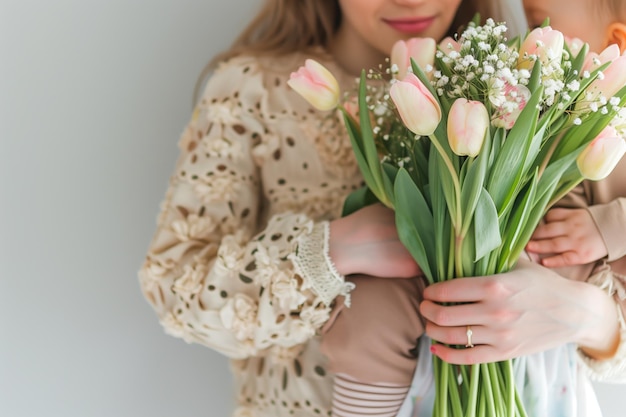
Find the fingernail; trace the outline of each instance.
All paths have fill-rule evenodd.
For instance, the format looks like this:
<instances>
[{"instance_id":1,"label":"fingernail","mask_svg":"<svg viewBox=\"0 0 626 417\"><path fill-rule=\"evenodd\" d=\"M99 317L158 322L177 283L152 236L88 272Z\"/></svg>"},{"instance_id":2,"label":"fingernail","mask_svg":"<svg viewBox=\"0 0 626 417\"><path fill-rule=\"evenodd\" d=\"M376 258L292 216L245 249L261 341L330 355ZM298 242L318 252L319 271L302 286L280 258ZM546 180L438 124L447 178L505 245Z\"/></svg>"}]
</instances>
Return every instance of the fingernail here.
<instances>
[{"instance_id":1,"label":"fingernail","mask_svg":"<svg viewBox=\"0 0 626 417\"><path fill-rule=\"evenodd\" d=\"M436 354L436 350L437 350L435 346L433 345L431 345L430 348L430 352L434 354Z\"/></svg>"}]
</instances>

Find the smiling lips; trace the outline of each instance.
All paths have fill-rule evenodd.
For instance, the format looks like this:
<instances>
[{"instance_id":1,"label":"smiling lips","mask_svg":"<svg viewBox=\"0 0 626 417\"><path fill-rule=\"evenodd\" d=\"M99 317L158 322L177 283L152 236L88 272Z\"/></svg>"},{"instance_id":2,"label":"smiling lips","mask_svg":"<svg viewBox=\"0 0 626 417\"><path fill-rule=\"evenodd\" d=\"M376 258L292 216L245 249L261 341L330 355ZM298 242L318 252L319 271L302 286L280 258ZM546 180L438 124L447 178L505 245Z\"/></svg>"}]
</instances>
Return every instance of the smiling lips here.
<instances>
[{"instance_id":1,"label":"smiling lips","mask_svg":"<svg viewBox=\"0 0 626 417\"><path fill-rule=\"evenodd\" d=\"M404 33L408 33L412 34L421 32L427 29L434 21L434 17L427 17L425 18L394 19L383 19L383 21L394 29L400 32Z\"/></svg>"}]
</instances>

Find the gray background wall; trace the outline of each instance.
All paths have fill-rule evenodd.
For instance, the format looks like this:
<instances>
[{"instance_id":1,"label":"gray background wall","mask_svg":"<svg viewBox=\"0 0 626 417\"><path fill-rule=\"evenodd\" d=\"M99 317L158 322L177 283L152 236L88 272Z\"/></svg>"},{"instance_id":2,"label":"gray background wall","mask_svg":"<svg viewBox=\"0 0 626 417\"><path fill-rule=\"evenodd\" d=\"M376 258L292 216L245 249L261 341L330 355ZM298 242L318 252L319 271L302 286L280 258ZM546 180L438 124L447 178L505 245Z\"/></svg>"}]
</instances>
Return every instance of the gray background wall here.
<instances>
[{"instance_id":1,"label":"gray background wall","mask_svg":"<svg viewBox=\"0 0 626 417\"><path fill-rule=\"evenodd\" d=\"M260 4L260 0L0 0L0 417L60 417L227 416L233 397L227 362L215 352L164 335L151 309L140 294L136 274L155 224L155 219L177 151L175 143L190 113L193 84L200 70L212 55L229 44L242 24ZM599 394L607 417L623 416L618 395L626 393L622 386L599 386Z\"/></svg>"}]
</instances>

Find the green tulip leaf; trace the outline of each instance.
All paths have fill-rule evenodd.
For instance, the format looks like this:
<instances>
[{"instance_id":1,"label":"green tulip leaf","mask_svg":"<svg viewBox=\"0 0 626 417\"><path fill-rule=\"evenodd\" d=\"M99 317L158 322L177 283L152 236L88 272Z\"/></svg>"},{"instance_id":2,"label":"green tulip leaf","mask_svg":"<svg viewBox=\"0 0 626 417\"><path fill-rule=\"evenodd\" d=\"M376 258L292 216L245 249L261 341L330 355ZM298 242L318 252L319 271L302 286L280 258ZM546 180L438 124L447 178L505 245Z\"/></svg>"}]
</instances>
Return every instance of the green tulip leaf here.
<instances>
[{"instance_id":1,"label":"green tulip leaf","mask_svg":"<svg viewBox=\"0 0 626 417\"><path fill-rule=\"evenodd\" d=\"M367 186L364 186L354 191L349 194L344 202L342 213L342 217L349 215L364 207L372 204L378 202L377 198Z\"/></svg>"},{"instance_id":2,"label":"green tulip leaf","mask_svg":"<svg viewBox=\"0 0 626 417\"><path fill-rule=\"evenodd\" d=\"M542 76L541 71L542 73L542 65L540 60L536 60L534 64L531 72L531 76L527 85L527 87L533 94L537 90L540 85L541 87Z\"/></svg>"},{"instance_id":3,"label":"green tulip leaf","mask_svg":"<svg viewBox=\"0 0 626 417\"><path fill-rule=\"evenodd\" d=\"M382 191L379 187L379 183L376 181L368 163L366 157L360 130L357 124L350 116L344 115L344 119L346 122L347 129L357 163L365 182L376 196L381 200Z\"/></svg>"},{"instance_id":4,"label":"green tulip leaf","mask_svg":"<svg viewBox=\"0 0 626 417\"><path fill-rule=\"evenodd\" d=\"M466 235L463 239L462 244L462 253L461 257L462 261L463 277L471 276L476 276L476 264L477 260L475 258L476 250L475 243L475 239L474 222L471 222L471 226L466 233Z\"/></svg>"},{"instance_id":5,"label":"green tulip leaf","mask_svg":"<svg viewBox=\"0 0 626 417\"><path fill-rule=\"evenodd\" d=\"M386 163L382 163L382 179L385 192L390 202L394 205L395 198L394 195L394 184L395 180L398 170L395 166L385 162Z\"/></svg>"},{"instance_id":6,"label":"green tulip leaf","mask_svg":"<svg viewBox=\"0 0 626 417\"><path fill-rule=\"evenodd\" d=\"M376 184L376 190L382 193L384 192L384 187L382 177L382 170L380 165L380 161L373 134L370 118L369 107L367 103L367 81L365 70L362 70L359 88L358 106L359 110L359 118L361 133L361 140L363 152L372 177ZM385 202L389 199L377 195L381 201Z\"/></svg>"},{"instance_id":7,"label":"green tulip leaf","mask_svg":"<svg viewBox=\"0 0 626 417\"><path fill-rule=\"evenodd\" d=\"M579 152L573 152L549 164L543 173L540 173L537 189L536 198L539 200L543 199L544 195L552 192L557 186L562 175L569 170L571 166L575 164L576 158ZM580 150L582 150L581 146Z\"/></svg>"},{"instance_id":8,"label":"green tulip leaf","mask_svg":"<svg viewBox=\"0 0 626 417\"><path fill-rule=\"evenodd\" d=\"M441 182L442 178L438 175L431 175L431 183L424 188L424 196L430 203L431 211L433 214L435 256L436 270L438 281L453 277L453 262L450 261L450 256L452 252L454 237L451 221ZM431 163L431 168L435 165Z\"/></svg>"},{"instance_id":9,"label":"green tulip leaf","mask_svg":"<svg viewBox=\"0 0 626 417\"><path fill-rule=\"evenodd\" d=\"M532 179L522 192L521 191L516 202L513 207L510 219L506 225L512 229L505 232L505 240L504 249L505 253L509 253L513 251L513 248L516 243L520 242L520 237L525 229L528 229L528 218L531 214L531 210L535 202L535 198L538 182L538 172L536 169ZM523 242L525 247L527 242Z\"/></svg>"},{"instance_id":10,"label":"green tulip leaf","mask_svg":"<svg viewBox=\"0 0 626 417\"><path fill-rule=\"evenodd\" d=\"M396 176L394 188L396 198L395 205L395 216L397 229L400 240L411 254L429 280L433 282L433 276L431 269L435 256L432 243L435 239L432 214L421 191L417 187L406 170L401 167Z\"/></svg>"},{"instance_id":11,"label":"green tulip leaf","mask_svg":"<svg viewBox=\"0 0 626 417\"><path fill-rule=\"evenodd\" d=\"M571 61L572 65L570 70L576 79L580 78L580 73L588 53L589 45L585 42L574 59ZM572 56L572 52L566 42L564 46L567 52Z\"/></svg>"},{"instance_id":12,"label":"green tulip leaf","mask_svg":"<svg viewBox=\"0 0 626 417\"><path fill-rule=\"evenodd\" d=\"M424 85L430 92L437 101L439 103L437 94L429 79L413 58L410 58L411 66L413 72Z\"/></svg>"},{"instance_id":13,"label":"green tulip leaf","mask_svg":"<svg viewBox=\"0 0 626 417\"><path fill-rule=\"evenodd\" d=\"M546 135L546 131L548 124L542 121L541 121L535 133L530 140L530 144L527 151L527 155L525 157L524 165L522 169L522 174L531 172L538 166L537 161L537 157L542 150L542 143L545 139Z\"/></svg>"},{"instance_id":14,"label":"green tulip leaf","mask_svg":"<svg viewBox=\"0 0 626 417\"><path fill-rule=\"evenodd\" d=\"M428 157L430 143L427 138L422 138L422 139L415 141L411 151L412 156L410 162L412 169L411 175L418 186L421 189L428 183L428 166L429 168Z\"/></svg>"},{"instance_id":15,"label":"green tulip leaf","mask_svg":"<svg viewBox=\"0 0 626 417\"><path fill-rule=\"evenodd\" d=\"M480 153L474 160L468 158L465 165L469 167L461 185L461 205L463 212L462 235L464 235L471 223L475 209L484 186L491 146L491 137L488 130Z\"/></svg>"},{"instance_id":16,"label":"green tulip leaf","mask_svg":"<svg viewBox=\"0 0 626 417\"><path fill-rule=\"evenodd\" d=\"M485 256L490 252L498 247L502 242L499 227L498 215L495 204L487 190L483 188L480 194L474 216L474 229L475 255L474 260L477 261Z\"/></svg>"},{"instance_id":17,"label":"green tulip leaf","mask_svg":"<svg viewBox=\"0 0 626 417\"><path fill-rule=\"evenodd\" d=\"M535 206L531 208L527 216L527 220L526 227L522 229L517 242L513 242L511 253L508 258L502 257L501 260L500 270L509 270L514 267L534 231L546 212L548 202L556 187L557 183L556 180L550 184L550 186L541 197L537 192L536 197L538 198L535 202Z\"/></svg>"}]
</instances>

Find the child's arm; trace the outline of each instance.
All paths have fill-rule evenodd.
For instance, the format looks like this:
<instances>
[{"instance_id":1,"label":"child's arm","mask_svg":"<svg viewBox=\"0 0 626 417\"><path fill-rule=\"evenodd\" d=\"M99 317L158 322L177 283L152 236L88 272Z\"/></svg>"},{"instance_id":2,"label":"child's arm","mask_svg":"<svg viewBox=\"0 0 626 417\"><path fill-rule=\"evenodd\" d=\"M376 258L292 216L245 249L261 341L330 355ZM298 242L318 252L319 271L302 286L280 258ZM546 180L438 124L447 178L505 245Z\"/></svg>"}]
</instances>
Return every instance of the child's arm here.
<instances>
[{"instance_id":1,"label":"child's arm","mask_svg":"<svg viewBox=\"0 0 626 417\"><path fill-rule=\"evenodd\" d=\"M541 262L544 266L553 268L565 266L585 264L596 261L608 255L608 250L604 237L595 222L590 210L583 208L570 209L564 208L556 208L550 210L544 218L545 222L539 225L533 234L526 248L528 252L534 253L542 256Z\"/></svg>"},{"instance_id":2,"label":"child's arm","mask_svg":"<svg viewBox=\"0 0 626 417\"><path fill-rule=\"evenodd\" d=\"M328 358L327 368L335 374L332 407L334 416L355 416L366 415L374 417L396 415L408 393L417 363L416 347L418 338L425 332L419 310L424 284L422 278L404 279L379 278L359 275L354 275L346 278L356 286L351 295L351 308L345 308L339 298L329 320L322 330L321 350Z\"/></svg>"},{"instance_id":3,"label":"child's arm","mask_svg":"<svg viewBox=\"0 0 626 417\"><path fill-rule=\"evenodd\" d=\"M362 275L353 275L346 278L350 282L354 283L355 287L351 294L351 305L347 309L339 299L322 331L322 339L321 350L329 359L328 369L335 373L348 374L361 381L371 383L382 382L405 385L410 385L416 363L416 358L412 350L416 345L417 339L423 334L424 330L419 308L425 283L423 278L398 279L380 278Z\"/></svg>"}]
</instances>

